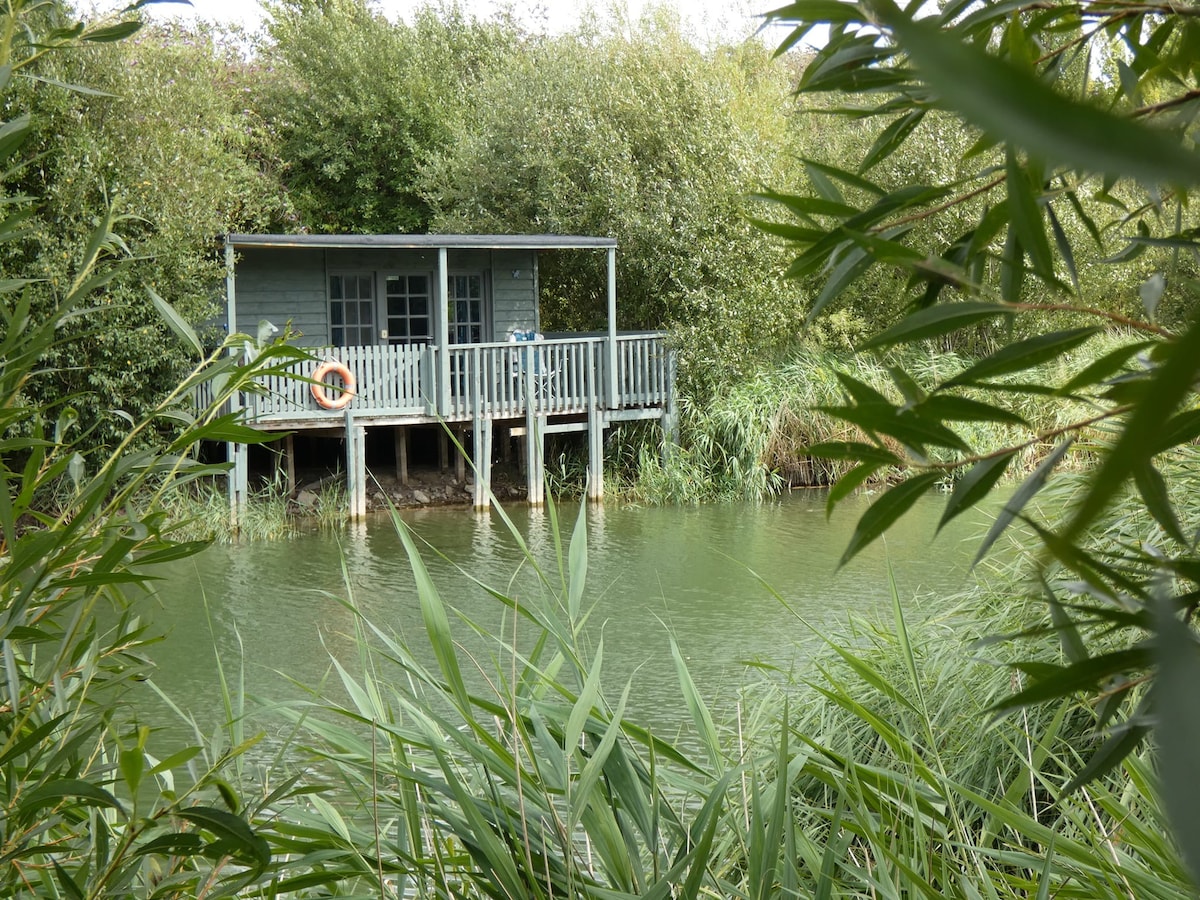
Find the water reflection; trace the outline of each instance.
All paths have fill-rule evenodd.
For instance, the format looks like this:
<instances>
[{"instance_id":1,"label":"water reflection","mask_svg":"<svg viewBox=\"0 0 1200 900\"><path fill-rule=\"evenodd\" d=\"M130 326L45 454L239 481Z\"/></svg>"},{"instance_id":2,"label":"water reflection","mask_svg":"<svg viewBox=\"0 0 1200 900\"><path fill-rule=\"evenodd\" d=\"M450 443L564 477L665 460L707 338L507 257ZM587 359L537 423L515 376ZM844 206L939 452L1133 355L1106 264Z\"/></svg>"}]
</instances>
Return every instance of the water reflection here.
<instances>
[{"instance_id":1,"label":"water reflection","mask_svg":"<svg viewBox=\"0 0 1200 900\"><path fill-rule=\"evenodd\" d=\"M763 677L748 661L786 669L802 667L814 640L810 626L836 632L850 615L887 606L889 563L902 596L955 591L963 585L976 540L931 539L942 504L933 501L918 507L888 536L839 573L835 568L866 500L825 519L823 498L802 495L759 506L627 509L613 505L587 508L587 646L605 642L605 690L614 698L632 681L632 713L663 728L674 728L685 716L670 647L673 634L698 686L721 716L743 683ZM339 535L305 534L285 543L212 548L199 557L165 568L157 591L155 623L169 635L155 655L161 674L155 679L168 694L204 722L220 721L216 653L232 673L244 664L248 692L273 700L295 697L302 687L330 683L331 653L355 669L354 616L342 601L350 597L379 628L399 635L415 649L427 647L414 581L404 549L390 522L382 518ZM404 515L423 545L423 558L440 595L463 619L452 623L456 640L487 669L507 652L477 632L499 634L523 647L532 630L478 586L488 584L525 604L554 603L568 575L558 569L569 566L568 546L579 507L560 508L557 540L549 511L514 508L506 512L545 575L543 584L498 510L480 514L459 510L418 510Z\"/></svg>"}]
</instances>

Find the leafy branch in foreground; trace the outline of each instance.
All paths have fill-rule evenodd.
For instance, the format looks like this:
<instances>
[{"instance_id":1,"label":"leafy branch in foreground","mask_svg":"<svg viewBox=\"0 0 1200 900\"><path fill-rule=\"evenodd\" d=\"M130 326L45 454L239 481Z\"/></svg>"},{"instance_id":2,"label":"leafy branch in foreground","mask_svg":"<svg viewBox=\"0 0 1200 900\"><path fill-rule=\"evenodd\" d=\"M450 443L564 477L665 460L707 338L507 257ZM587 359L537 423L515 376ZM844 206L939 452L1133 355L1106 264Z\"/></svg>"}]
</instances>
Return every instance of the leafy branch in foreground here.
<instances>
[{"instance_id":1,"label":"leafy branch in foreground","mask_svg":"<svg viewBox=\"0 0 1200 900\"><path fill-rule=\"evenodd\" d=\"M766 194L791 219L763 225L798 246L790 275L820 283L809 318L827 310L873 267L886 267L908 278L908 311L863 346L878 353L912 344L930 346L966 329L1008 336L965 371L925 386L898 364L891 368L899 401L843 376L844 402L822 410L858 428L862 440L814 449L857 461L850 485L895 460L910 472L865 512L842 562L876 539L920 497L949 477L957 480L941 524L992 494L1012 454L1029 439L1045 442L1046 461L1009 497L981 549L981 556L1012 523L1023 522L1040 544L1039 565L1067 665L1030 667L1031 684L997 710L1085 694L1097 705L1098 728L1108 734L1073 787L1120 764L1153 726L1175 832L1195 873L1200 869L1200 789L1182 765L1200 728L1200 712L1187 679L1200 671L1200 648L1190 619L1200 599L1199 508L1170 482L1171 466L1195 464L1190 449L1200 435L1200 339L1195 274L1200 232L1190 195L1200 181L1200 156L1195 149L1197 88L1192 11L1151 4L950 2L926 16L886 0L830 3L800 0L768 15L794 27L783 51L820 26L831 35L803 72L798 90L835 94L845 115L879 122L876 140L857 168L812 161L811 194ZM958 124L966 139L955 181L886 185L868 176L881 162L914 146L934 113ZM1001 448L972 446L962 424L1003 418L1022 399L1033 395L1084 404L1086 410L1053 430ZM1069 506L1042 516L1035 503L1062 464L1080 451L1097 454L1093 474ZM1123 345L1078 367L1063 383L1039 383L1027 375L1042 362L1079 359L1098 333L1116 328L1127 334ZM1132 491L1147 512L1137 534L1115 536L1098 527L1107 508ZM1112 269L1138 288L1135 296L1108 296L1102 272ZM1125 632L1131 651L1115 655L1098 653L1098 634Z\"/></svg>"}]
</instances>

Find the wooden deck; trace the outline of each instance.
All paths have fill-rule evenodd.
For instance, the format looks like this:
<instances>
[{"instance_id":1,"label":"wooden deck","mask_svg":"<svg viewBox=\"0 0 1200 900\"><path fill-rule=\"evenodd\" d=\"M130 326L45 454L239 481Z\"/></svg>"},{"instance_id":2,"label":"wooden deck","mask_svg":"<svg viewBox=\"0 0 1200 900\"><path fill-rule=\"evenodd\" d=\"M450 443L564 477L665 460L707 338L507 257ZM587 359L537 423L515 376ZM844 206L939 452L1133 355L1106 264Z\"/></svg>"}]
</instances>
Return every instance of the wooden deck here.
<instances>
[{"instance_id":1,"label":"wooden deck","mask_svg":"<svg viewBox=\"0 0 1200 900\"><path fill-rule=\"evenodd\" d=\"M478 419L501 420L535 415L549 417L585 414L594 409L612 411L665 409L671 404L673 361L662 334L618 335L613 353L607 337L600 337L460 345L450 347L386 345L331 348L318 353L318 361L295 365L290 376L265 379L263 394L246 397L248 422L266 430L317 428L342 425L347 411L323 409L314 399L307 379L322 359L329 358L345 363L357 379L357 394L347 409L354 420L363 424L401 424L433 421L462 422Z\"/></svg>"},{"instance_id":2,"label":"wooden deck","mask_svg":"<svg viewBox=\"0 0 1200 900\"><path fill-rule=\"evenodd\" d=\"M476 508L489 506L493 431L504 428L509 436L522 435L529 503L538 505L544 501L545 436L560 431L586 432L588 451L588 495L597 500L603 495L603 434L613 423L635 419L658 419L668 437L673 433L674 359L661 332L528 341L439 346L380 345L330 348L316 353L317 359L294 365L290 373L265 379L262 393L242 397L248 423L261 430L295 432L313 429L338 432L345 437L347 485L351 517L361 517L366 511L366 433L369 428L390 427L395 435L400 469L406 471L408 426L439 422L456 430L469 444ZM324 409L313 398L311 374L327 358L346 364L357 380L355 398L342 410ZM232 516L235 524L249 494L246 446L230 443Z\"/></svg>"}]
</instances>

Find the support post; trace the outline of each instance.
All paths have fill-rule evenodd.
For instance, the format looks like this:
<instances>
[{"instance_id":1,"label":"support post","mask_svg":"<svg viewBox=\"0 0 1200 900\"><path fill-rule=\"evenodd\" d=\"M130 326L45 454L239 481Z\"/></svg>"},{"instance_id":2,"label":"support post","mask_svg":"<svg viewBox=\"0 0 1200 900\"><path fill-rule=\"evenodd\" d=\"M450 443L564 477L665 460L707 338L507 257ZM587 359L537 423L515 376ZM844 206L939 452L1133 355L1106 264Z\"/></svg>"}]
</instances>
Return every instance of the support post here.
<instances>
[{"instance_id":1,"label":"support post","mask_svg":"<svg viewBox=\"0 0 1200 900\"><path fill-rule=\"evenodd\" d=\"M444 424L439 430L439 471L443 473L449 468L449 442L448 433Z\"/></svg>"},{"instance_id":2,"label":"support post","mask_svg":"<svg viewBox=\"0 0 1200 900\"><path fill-rule=\"evenodd\" d=\"M538 416L530 404L526 411L526 434L525 438L526 458L527 501L530 505L541 506L545 502L544 479L544 430L546 417Z\"/></svg>"},{"instance_id":3,"label":"support post","mask_svg":"<svg viewBox=\"0 0 1200 900\"><path fill-rule=\"evenodd\" d=\"M473 489L473 504L476 509L486 509L490 507L491 499L490 481L493 434L493 421L484 417L478 424L474 433L474 463L475 473Z\"/></svg>"},{"instance_id":4,"label":"support post","mask_svg":"<svg viewBox=\"0 0 1200 900\"><path fill-rule=\"evenodd\" d=\"M438 356L439 367L438 386L438 413L444 419L449 416L451 396L450 387L450 360L449 353L450 341L448 317L448 277L447 248L441 247L438 252L437 290L435 304L436 339L442 348Z\"/></svg>"},{"instance_id":5,"label":"support post","mask_svg":"<svg viewBox=\"0 0 1200 900\"><path fill-rule=\"evenodd\" d=\"M409 481L408 468L408 428L404 426L395 426L394 440L397 470L397 478L402 486L407 486Z\"/></svg>"},{"instance_id":6,"label":"support post","mask_svg":"<svg viewBox=\"0 0 1200 900\"><path fill-rule=\"evenodd\" d=\"M297 487L296 478L295 452L294 445L294 434L290 433L285 436L283 448L285 474L286 482L286 490L289 497L294 495Z\"/></svg>"},{"instance_id":7,"label":"support post","mask_svg":"<svg viewBox=\"0 0 1200 900\"><path fill-rule=\"evenodd\" d=\"M588 478L587 495L589 500L597 501L602 500L604 491L603 454L603 441L604 417L601 411L595 403L590 403L588 410L588 444L589 448L588 465Z\"/></svg>"},{"instance_id":8,"label":"support post","mask_svg":"<svg viewBox=\"0 0 1200 900\"><path fill-rule=\"evenodd\" d=\"M607 252L608 298L608 336L606 400L606 408L613 409L619 408L617 368L618 358L616 308L616 249L610 247Z\"/></svg>"},{"instance_id":9,"label":"support post","mask_svg":"<svg viewBox=\"0 0 1200 900\"><path fill-rule=\"evenodd\" d=\"M228 495L230 507L230 522L233 533L237 534L246 503L248 491L248 467L246 455L248 451L247 445L233 442L227 442L227 459L232 465L227 477ZM227 236L224 248L225 266L226 308L226 334L235 334L236 326L235 251ZM241 397L240 393L234 393L230 402L230 412L235 414L242 411ZM230 350L231 355L237 351Z\"/></svg>"},{"instance_id":10,"label":"support post","mask_svg":"<svg viewBox=\"0 0 1200 900\"><path fill-rule=\"evenodd\" d=\"M352 411L347 407L345 414L345 435L347 462L347 487L349 514L351 521L365 517L366 507L365 426L355 425Z\"/></svg>"},{"instance_id":11,"label":"support post","mask_svg":"<svg viewBox=\"0 0 1200 900\"><path fill-rule=\"evenodd\" d=\"M462 428L456 429L457 444L455 451L455 479L457 484L461 485L465 483L466 479L466 430Z\"/></svg>"},{"instance_id":12,"label":"support post","mask_svg":"<svg viewBox=\"0 0 1200 900\"><path fill-rule=\"evenodd\" d=\"M233 533L237 534L240 528L240 523L245 510L248 498L248 445L229 441L227 445L228 460L233 464L228 475L228 482L230 505L230 520Z\"/></svg>"}]
</instances>

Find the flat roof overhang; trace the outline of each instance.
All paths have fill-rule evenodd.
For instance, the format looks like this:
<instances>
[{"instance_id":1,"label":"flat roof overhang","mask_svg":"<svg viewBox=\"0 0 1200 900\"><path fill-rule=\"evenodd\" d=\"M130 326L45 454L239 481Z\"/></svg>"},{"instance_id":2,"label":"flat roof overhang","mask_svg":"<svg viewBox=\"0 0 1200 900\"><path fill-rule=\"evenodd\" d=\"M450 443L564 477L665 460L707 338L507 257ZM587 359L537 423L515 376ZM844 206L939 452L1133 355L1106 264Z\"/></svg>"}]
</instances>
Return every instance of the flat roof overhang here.
<instances>
[{"instance_id":1,"label":"flat roof overhang","mask_svg":"<svg viewBox=\"0 0 1200 900\"><path fill-rule=\"evenodd\" d=\"M229 234L225 236L225 245L236 248L378 249L474 249L511 250L609 249L618 247L614 238L564 235L441 235L419 234L405 235L287 234Z\"/></svg>"}]
</instances>

